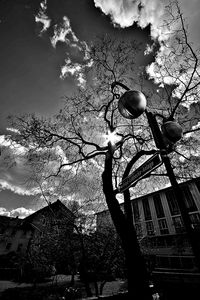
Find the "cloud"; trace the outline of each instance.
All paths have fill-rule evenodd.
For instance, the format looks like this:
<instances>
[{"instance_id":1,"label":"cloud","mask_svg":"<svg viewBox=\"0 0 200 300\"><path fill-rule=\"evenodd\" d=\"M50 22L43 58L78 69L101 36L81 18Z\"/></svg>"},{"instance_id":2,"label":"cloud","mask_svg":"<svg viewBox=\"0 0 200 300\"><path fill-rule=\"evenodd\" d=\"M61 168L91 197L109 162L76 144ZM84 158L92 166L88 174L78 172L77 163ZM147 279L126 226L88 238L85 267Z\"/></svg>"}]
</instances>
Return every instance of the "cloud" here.
<instances>
[{"instance_id":1,"label":"cloud","mask_svg":"<svg viewBox=\"0 0 200 300\"><path fill-rule=\"evenodd\" d=\"M57 24L53 25L53 34L50 39L52 46L56 49L58 43L63 43L66 47L66 53L67 59L65 59L64 63L61 68L61 73L60 78L64 79L69 76L72 76L76 78L79 87L84 88L86 83L85 72L86 68L92 66L92 62L88 54L89 52L89 47L85 41L80 41L72 29L69 18L67 16L63 16L62 21ZM50 27L51 21L48 17L46 13L47 9L47 1L43 1L40 5L40 9L38 13L35 18L35 21L43 24L43 28L40 32L40 36ZM73 62L70 56L70 52L76 53L76 56Z\"/></svg>"},{"instance_id":2,"label":"cloud","mask_svg":"<svg viewBox=\"0 0 200 300\"><path fill-rule=\"evenodd\" d=\"M37 23L41 23L43 27L42 28L40 32L40 36L43 33L50 27L51 21L47 15L46 13L47 9L47 1L45 0L40 3L40 8L38 14L35 16L35 20Z\"/></svg>"},{"instance_id":3,"label":"cloud","mask_svg":"<svg viewBox=\"0 0 200 300\"><path fill-rule=\"evenodd\" d=\"M19 134L21 132L19 130L14 128L9 127L7 128L6 129L6 130L14 133Z\"/></svg>"},{"instance_id":4,"label":"cloud","mask_svg":"<svg viewBox=\"0 0 200 300\"><path fill-rule=\"evenodd\" d=\"M148 25L151 25L151 38L159 42L160 46L159 50L156 56L155 62L148 66L147 71L152 79L163 86L163 84L174 84L180 86L176 90L174 96L179 97L184 87L184 84L189 81L192 70L188 65L187 72L178 73L178 66L184 65L184 58L181 52L185 50L181 46L181 39L178 43L177 39L177 30L181 28L180 18L177 17L179 13L178 11L177 4L179 4L185 23L190 25L185 27L188 29L188 40L194 42L194 49L199 43L199 38L197 40L197 31L199 36L199 32L198 28L200 29L199 23L200 11L200 2L195 0L189 2L185 0L180 0L179 2L171 0L166 1L154 0L103 0L94 0L95 6L101 9L103 13L110 16L114 26L119 26L123 28L128 27L136 23L139 27L144 28ZM147 55L151 53L153 49L148 46L144 54ZM175 51L170 51L171 47L173 47ZM170 70L170 75L168 74L168 70Z\"/></svg>"},{"instance_id":5,"label":"cloud","mask_svg":"<svg viewBox=\"0 0 200 300\"><path fill-rule=\"evenodd\" d=\"M79 86L83 88L85 87L86 81L84 73L85 67L85 66L78 63L72 63L71 59L69 58L65 60L65 64L61 67L61 73L60 77L63 79L67 77L68 75L72 75L73 76L77 79L78 85Z\"/></svg>"},{"instance_id":6,"label":"cloud","mask_svg":"<svg viewBox=\"0 0 200 300\"><path fill-rule=\"evenodd\" d=\"M39 167L41 173L38 174L34 167L27 162L27 149L14 142L9 141L3 134L0 138L1 151L0 160L0 190L9 190L19 195L24 195L28 196L41 194L41 190L37 182L41 180L44 183L40 186L43 188L43 192L45 191L48 193L54 194L54 190L57 186L57 181L54 179L51 187L44 179L45 176L47 176L53 172L57 173L60 164L64 164L68 163L66 155L62 148L58 145L50 149L51 158L47 164L45 164L45 169ZM37 154L41 159L42 164L42 158L47 156L48 149L37 149ZM67 172L72 176L75 172L72 166L67 166L62 169ZM16 132L14 128L11 128L11 131L15 133Z\"/></svg>"},{"instance_id":7,"label":"cloud","mask_svg":"<svg viewBox=\"0 0 200 300\"><path fill-rule=\"evenodd\" d=\"M31 209L27 209L23 207L21 207L11 210L7 210L6 208L0 207L0 215L11 217L15 217L24 218L30 215L31 213L32 215L35 211Z\"/></svg>"},{"instance_id":8,"label":"cloud","mask_svg":"<svg viewBox=\"0 0 200 300\"><path fill-rule=\"evenodd\" d=\"M25 155L26 153L26 149L20 145L14 142L8 140L4 134L0 138L0 143L1 147L0 148L1 152L0 159L0 189L6 190L10 190L15 193L21 195L35 195L39 193L38 187L33 187L28 186L27 181L28 176L30 172L30 170L26 163Z\"/></svg>"},{"instance_id":9,"label":"cloud","mask_svg":"<svg viewBox=\"0 0 200 300\"><path fill-rule=\"evenodd\" d=\"M35 195L39 194L40 192L38 188L34 188L28 189L24 183L24 187L21 183L21 186L19 186L18 178L10 175L6 174L7 180L0 179L0 188L3 190L9 190L19 195L24 195L28 196ZM12 182L13 180L15 183L14 185Z\"/></svg>"},{"instance_id":10,"label":"cloud","mask_svg":"<svg viewBox=\"0 0 200 300\"><path fill-rule=\"evenodd\" d=\"M79 41L72 29L70 24L70 20L65 16L63 18L63 22L60 24L56 24L54 27L54 34L52 38L51 37L51 42L54 47L56 47L56 45L58 42L62 42L67 44L71 44L71 42L73 46L77 46L78 41Z\"/></svg>"},{"instance_id":11,"label":"cloud","mask_svg":"<svg viewBox=\"0 0 200 300\"><path fill-rule=\"evenodd\" d=\"M101 9L103 13L110 16L112 20L114 26L119 26L123 28L132 26L136 22L139 27L144 28L151 23L151 34L154 39L160 36L162 32L160 27L165 10L164 9L164 2L159 0L134 0L136 1L130 0L94 0L95 6Z\"/></svg>"},{"instance_id":12,"label":"cloud","mask_svg":"<svg viewBox=\"0 0 200 300\"><path fill-rule=\"evenodd\" d=\"M54 26L54 34L52 38L51 37L51 42L54 48L56 48L57 42L61 42L65 44L71 48L76 48L79 62L75 61L74 63L69 56L69 52L65 54L69 57L65 60L63 67L62 65L61 69L61 73L60 77L63 79L70 75L75 77L78 83L78 87L85 88L86 81L85 74L85 69L92 66L92 62L89 56L89 48L86 42L84 41L80 41L77 37L73 31L71 27L69 17L68 19L65 15L63 18L63 22Z\"/></svg>"},{"instance_id":13,"label":"cloud","mask_svg":"<svg viewBox=\"0 0 200 300\"><path fill-rule=\"evenodd\" d=\"M10 216L10 211L7 211L5 208L1 207L0 208L0 215L5 216Z\"/></svg>"},{"instance_id":14,"label":"cloud","mask_svg":"<svg viewBox=\"0 0 200 300\"><path fill-rule=\"evenodd\" d=\"M95 6L101 9L103 13L110 16L114 26L119 26L123 28L132 26L135 22L139 27L144 28L148 25L151 25L151 36L153 39L164 40L168 39L168 38L171 33L165 24L165 20L169 20L171 16L167 13L166 15L166 6L174 2L170 0L165 1L163 0L101 0L94 0ZM200 13L200 1L193 0L189 1L185 0L179 0L180 5L187 22L189 24L189 28L191 35L195 42L199 42L199 33L200 25L199 21Z\"/></svg>"},{"instance_id":15,"label":"cloud","mask_svg":"<svg viewBox=\"0 0 200 300\"><path fill-rule=\"evenodd\" d=\"M93 63L92 60L88 59L89 60L85 63L73 63L69 57L68 59L66 59L64 64L61 68L61 73L60 77L63 79L70 75L74 76L79 84L77 85L83 89L84 89L86 85L86 79L85 72L86 68L90 68L91 67Z\"/></svg>"}]
</instances>

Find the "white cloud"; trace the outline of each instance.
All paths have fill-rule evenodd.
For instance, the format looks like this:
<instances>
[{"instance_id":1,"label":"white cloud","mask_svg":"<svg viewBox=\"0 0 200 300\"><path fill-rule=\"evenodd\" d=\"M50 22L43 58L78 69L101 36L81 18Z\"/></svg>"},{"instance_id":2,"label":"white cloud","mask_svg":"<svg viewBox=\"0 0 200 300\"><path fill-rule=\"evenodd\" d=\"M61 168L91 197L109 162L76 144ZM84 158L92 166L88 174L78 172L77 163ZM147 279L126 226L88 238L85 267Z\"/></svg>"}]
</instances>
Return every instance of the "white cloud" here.
<instances>
[{"instance_id":1,"label":"white cloud","mask_svg":"<svg viewBox=\"0 0 200 300\"><path fill-rule=\"evenodd\" d=\"M0 138L0 147L2 150L2 152L4 148L9 148L11 150L16 154L14 155L21 154L25 154L27 150L26 149L26 148L20 145L15 142L12 141L12 142L8 139L7 138L5 135L1 135ZM12 131L16 133L17 133L17 130L12 128L13 129L9 128L10 129L6 129Z\"/></svg>"},{"instance_id":2,"label":"white cloud","mask_svg":"<svg viewBox=\"0 0 200 300\"><path fill-rule=\"evenodd\" d=\"M85 75L84 74L85 66L78 63L72 63L72 62L69 58L65 60L65 64L63 65L61 69L61 73L60 77L63 79L67 77L69 75L75 76L78 82L78 86L84 88L86 83Z\"/></svg>"},{"instance_id":3,"label":"white cloud","mask_svg":"<svg viewBox=\"0 0 200 300\"><path fill-rule=\"evenodd\" d=\"M8 174L6 177L7 180L1 179L0 180L0 188L4 190L9 190L19 195L24 195L28 196L35 195L39 194L40 192L39 188L26 188L28 187L24 184L26 183L20 185L17 178L13 177ZM9 180L10 178L10 182ZM12 183L13 182L15 183Z\"/></svg>"},{"instance_id":4,"label":"white cloud","mask_svg":"<svg viewBox=\"0 0 200 300\"><path fill-rule=\"evenodd\" d=\"M73 46L77 46L78 41L79 41L72 29L70 24L70 20L65 15L63 18L63 22L60 24L56 24L54 27L54 34L52 38L51 37L51 42L54 48L59 41L64 43L69 44L74 43Z\"/></svg>"},{"instance_id":5,"label":"white cloud","mask_svg":"<svg viewBox=\"0 0 200 300\"><path fill-rule=\"evenodd\" d=\"M77 52L77 56L78 58L76 62L75 62L70 59L65 59L63 66L61 68L61 74L59 78L64 79L69 76L73 76L77 79L78 85L82 88L84 88L86 83L86 79L84 74L86 67L92 67L92 62L89 56L89 47L85 41L80 41L72 29L69 18L67 16L63 16L62 22L58 23L53 26L53 35L50 39L53 47L56 48L58 42L62 42L71 48L76 48ZM51 21L48 17L46 11L47 13L47 1L45 0L40 3L40 9L38 13L35 18L35 21L43 24L43 27L39 34L41 35L51 26ZM69 52L66 52L66 55L69 56ZM82 63L81 61L82 56Z\"/></svg>"},{"instance_id":6,"label":"white cloud","mask_svg":"<svg viewBox=\"0 0 200 300\"><path fill-rule=\"evenodd\" d=\"M31 209L27 209L23 207L19 207L19 208L11 210L10 212L10 216L12 217L16 217L17 216L21 218L24 218L31 214L33 214L35 211Z\"/></svg>"},{"instance_id":7,"label":"white cloud","mask_svg":"<svg viewBox=\"0 0 200 300\"><path fill-rule=\"evenodd\" d=\"M85 74L85 69L86 67L90 67L92 66L92 62L89 56L89 48L86 42L84 41L80 41L77 37L73 31L71 27L69 17L68 19L65 15L63 18L63 22L54 26L54 34L52 38L51 39L51 43L55 49L58 42L62 42L72 48L76 48L78 51L80 57L82 53L83 55L82 62L73 62L69 57L65 60L64 64L61 68L61 73L60 78L64 79L68 76L74 76L77 80L78 84L81 88L85 88L86 81ZM67 55L69 56L69 52Z\"/></svg>"},{"instance_id":8,"label":"white cloud","mask_svg":"<svg viewBox=\"0 0 200 300\"><path fill-rule=\"evenodd\" d=\"M132 26L135 23L142 28L144 28L151 23L151 35L155 38L161 35L161 27L160 27L164 13L164 1L158 0L134 0L136 1L130 0L94 0L95 6L101 9L103 13L110 16L114 25L117 25L123 28Z\"/></svg>"},{"instance_id":9,"label":"white cloud","mask_svg":"<svg viewBox=\"0 0 200 300\"><path fill-rule=\"evenodd\" d=\"M177 29L181 28L180 18L176 18L178 13L177 6L177 2L179 5L187 26L188 23L188 40L195 42L194 43L194 48L196 48L199 43L199 38L197 40L197 34L199 36L200 22L199 24L200 10L200 1L192 0L191 1L181 0L178 2L171 0L163 1L165 0L134 0L94 0L95 6L101 9L105 14L110 16L114 25L117 25L123 28L128 27L136 23L139 27L143 28L150 24L151 26L151 38L160 42L159 52L157 54L155 62L148 66L147 71L152 79L162 87L165 84L174 84L179 86L174 92L174 96L179 97L184 87L190 79L190 67L188 62L187 69L187 75L184 71L179 74L180 68L177 67L185 64L181 51L186 51L181 46L181 40L179 43L176 39ZM152 50L148 45L144 54L148 55ZM190 101L197 101L190 96ZM170 51L172 46L174 51Z\"/></svg>"},{"instance_id":10,"label":"white cloud","mask_svg":"<svg viewBox=\"0 0 200 300\"><path fill-rule=\"evenodd\" d=\"M65 64L61 67L61 73L60 77L63 79L70 75L74 76L76 79L78 83L78 86L84 89L86 84L86 82L85 69L91 67L93 63L92 60L88 60L86 63L73 63L70 58L69 58L65 60ZM87 60L87 58L86 54L85 53L84 60Z\"/></svg>"},{"instance_id":11,"label":"white cloud","mask_svg":"<svg viewBox=\"0 0 200 300\"><path fill-rule=\"evenodd\" d=\"M1 207L0 208L0 215L3 216L10 216L10 211L7 211L5 208Z\"/></svg>"},{"instance_id":12,"label":"white cloud","mask_svg":"<svg viewBox=\"0 0 200 300\"><path fill-rule=\"evenodd\" d=\"M150 46L152 45L147 44L146 50L144 51L144 55L148 55L152 53L154 49L154 45Z\"/></svg>"},{"instance_id":13,"label":"white cloud","mask_svg":"<svg viewBox=\"0 0 200 300\"><path fill-rule=\"evenodd\" d=\"M47 7L47 1L45 0L40 3L40 8L38 13L35 17L35 21L38 23L41 23L43 26L42 30L40 32L40 36L43 33L50 27L51 21L47 15L46 13Z\"/></svg>"},{"instance_id":14,"label":"white cloud","mask_svg":"<svg viewBox=\"0 0 200 300\"><path fill-rule=\"evenodd\" d=\"M0 162L0 190L9 190L19 195L24 195L28 196L33 195L41 195L41 190L37 182L41 179L45 184L41 186L44 191L53 195L56 189L58 184L54 178L52 186L43 179L47 176L53 172L57 173L60 164L67 164L68 160L64 151L60 146L52 147L50 151L52 155L51 156L51 160L45 165L45 169L39 173L31 166L27 162L27 150L16 143L12 143L6 139L6 136L0 136L1 149ZM65 166L62 170L67 172L72 175L76 173L73 167L74 166ZM40 148L37 151L37 155L41 157L46 156L48 150Z\"/></svg>"},{"instance_id":15,"label":"white cloud","mask_svg":"<svg viewBox=\"0 0 200 300\"><path fill-rule=\"evenodd\" d=\"M9 127L7 128L6 129L6 130L14 133L19 134L21 132L19 130L14 128Z\"/></svg>"},{"instance_id":16,"label":"white cloud","mask_svg":"<svg viewBox=\"0 0 200 300\"><path fill-rule=\"evenodd\" d=\"M35 195L39 193L39 190L35 187L30 187L27 183L27 179L30 173L30 170L26 163L25 157L27 150L23 147L15 142L12 142L5 138L7 137L3 135L0 138L1 151L0 160L0 188L4 190L10 190L15 193L21 195Z\"/></svg>"},{"instance_id":17,"label":"white cloud","mask_svg":"<svg viewBox=\"0 0 200 300\"><path fill-rule=\"evenodd\" d=\"M110 15L114 24L120 25L122 27L127 27L131 26L134 22L138 22L139 18L139 14L138 7L139 1L134 1L126 0L128 1L118 0L94 0L95 6L101 8L101 9L106 15Z\"/></svg>"},{"instance_id":18,"label":"white cloud","mask_svg":"<svg viewBox=\"0 0 200 300\"><path fill-rule=\"evenodd\" d=\"M70 58L66 59L65 60L64 64L61 68L61 73L60 78L64 79L68 76L73 76L77 79L78 85L83 88L85 87L86 81L84 73L86 67L92 67L92 62L89 57L88 52L89 54L89 47L85 41L79 41L79 40L72 29L69 18L67 16L63 16L63 20L61 23L54 25L54 33L51 39L52 47L56 48L58 42L64 43L72 48L76 48L79 52L79 56L83 55L82 63L78 62L72 62ZM36 21L43 22L43 23L49 21L47 17L44 12L46 11L46 2L42 2L41 10L37 16ZM42 33L51 25L48 23L46 28L45 24L41 32ZM69 57L69 53L65 53L68 55Z\"/></svg>"},{"instance_id":19,"label":"white cloud","mask_svg":"<svg viewBox=\"0 0 200 300\"><path fill-rule=\"evenodd\" d=\"M158 53L157 54L154 62L149 65L146 69L151 79L152 79L163 88L165 84L177 86L173 91L172 97L180 98L183 94L187 85L194 87L195 85L198 87L199 78L200 66L196 66L196 71L194 74L195 61L190 48L186 44L181 35L181 38L175 34L171 34L168 38L168 40L162 43ZM197 87L195 94L193 90L188 89L187 93L183 99L182 104L188 107L191 103L199 101L199 91ZM179 23L180 27L180 19L177 19L177 24ZM198 57L198 52L196 52L196 53Z\"/></svg>"},{"instance_id":20,"label":"white cloud","mask_svg":"<svg viewBox=\"0 0 200 300\"><path fill-rule=\"evenodd\" d=\"M95 6L101 9L103 13L110 16L115 27L117 25L123 28L132 26L135 22L139 27L143 28L150 24L151 26L151 34L152 38L157 38L161 41L162 40L166 40L171 33L167 27L165 26L163 21L170 19L170 15L166 12L165 6L174 1L168 0L104 0L94 0ZM179 0L180 5L187 23L189 24L189 29L192 37L195 42L199 42L199 35L200 25L199 21L200 13L200 1L194 0L186 1L188 0Z\"/></svg>"},{"instance_id":21,"label":"white cloud","mask_svg":"<svg viewBox=\"0 0 200 300\"><path fill-rule=\"evenodd\" d=\"M11 210L10 211L5 208L1 207L0 208L0 215L11 217L15 217L24 218L31 214L33 214L35 211L31 209L27 209L23 207L21 207Z\"/></svg>"}]
</instances>

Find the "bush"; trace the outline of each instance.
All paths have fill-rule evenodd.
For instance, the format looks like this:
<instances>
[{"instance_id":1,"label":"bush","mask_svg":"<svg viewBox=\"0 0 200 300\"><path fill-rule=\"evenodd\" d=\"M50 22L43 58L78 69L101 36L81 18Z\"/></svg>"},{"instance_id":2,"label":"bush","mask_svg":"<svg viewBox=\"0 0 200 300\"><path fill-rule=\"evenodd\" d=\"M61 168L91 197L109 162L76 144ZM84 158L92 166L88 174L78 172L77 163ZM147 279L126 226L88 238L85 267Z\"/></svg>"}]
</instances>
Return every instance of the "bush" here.
<instances>
[{"instance_id":1,"label":"bush","mask_svg":"<svg viewBox=\"0 0 200 300\"><path fill-rule=\"evenodd\" d=\"M10 299L17 300L59 300L63 298L65 287L63 286L54 286L56 287L50 286L46 287L42 286L44 287L38 287L32 288L34 287L20 288L15 288L9 289L1 293L1 300L12 300Z\"/></svg>"}]
</instances>

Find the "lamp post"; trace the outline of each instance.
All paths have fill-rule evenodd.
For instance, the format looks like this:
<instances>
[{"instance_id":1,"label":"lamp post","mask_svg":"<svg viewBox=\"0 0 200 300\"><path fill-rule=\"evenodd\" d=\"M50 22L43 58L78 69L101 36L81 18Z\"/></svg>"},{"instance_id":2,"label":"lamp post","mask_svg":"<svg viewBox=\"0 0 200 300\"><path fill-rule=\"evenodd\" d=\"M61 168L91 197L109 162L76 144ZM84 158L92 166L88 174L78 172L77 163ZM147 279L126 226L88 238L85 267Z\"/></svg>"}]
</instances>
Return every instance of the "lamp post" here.
<instances>
[{"instance_id":1,"label":"lamp post","mask_svg":"<svg viewBox=\"0 0 200 300\"><path fill-rule=\"evenodd\" d=\"M144 94L139 91L133 91L123 84L119 82L114 82L112 85L112 91L116 85L123 87L126 91L120 98L118 104L118 108L121 115L126 118L130 119L134 119L138 118L141 114L145 113L147 117L149 126L152 132L153 137L157 148L159 149L162 160L164 164L172 187L177 201L185 228L194 254L196 266L200 272L200 248L196 238L195 234L189 214L184 199L184 194L179 186L177 181L169 158L168 153L173 151L173 147L176 142L182 138L182 129L180 125L174 120L166 119L160 129L156 118L156 114L148 111L146 107L146 98Z\"/></svg>"}]
</instances>

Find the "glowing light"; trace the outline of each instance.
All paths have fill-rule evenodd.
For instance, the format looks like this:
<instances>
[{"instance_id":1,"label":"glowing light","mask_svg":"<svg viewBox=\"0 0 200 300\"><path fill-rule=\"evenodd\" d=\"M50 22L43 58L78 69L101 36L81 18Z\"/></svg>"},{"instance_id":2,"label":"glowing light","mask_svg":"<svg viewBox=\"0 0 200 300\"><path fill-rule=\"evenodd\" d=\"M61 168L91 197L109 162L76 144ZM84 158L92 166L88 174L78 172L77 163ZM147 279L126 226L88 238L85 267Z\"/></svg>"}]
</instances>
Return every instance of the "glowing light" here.
<instances>
[{"instance_id":1,"label":"glowing light","mask_svg":"<svg viewBox=\"0 0 200 300\"><path fill-rule=\"evenodd\" d=\"M106 144L110 143L109 142L113 145L117 143L120 139L120 138L117 134L116 130L114 131L112 131L108 130L108 133L104 135L105 141Z\"/></svg>"}]
</instances>

